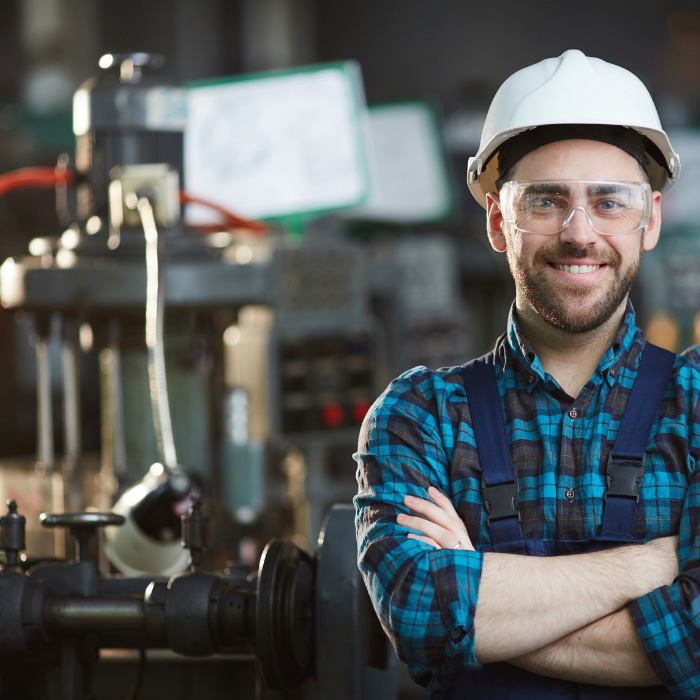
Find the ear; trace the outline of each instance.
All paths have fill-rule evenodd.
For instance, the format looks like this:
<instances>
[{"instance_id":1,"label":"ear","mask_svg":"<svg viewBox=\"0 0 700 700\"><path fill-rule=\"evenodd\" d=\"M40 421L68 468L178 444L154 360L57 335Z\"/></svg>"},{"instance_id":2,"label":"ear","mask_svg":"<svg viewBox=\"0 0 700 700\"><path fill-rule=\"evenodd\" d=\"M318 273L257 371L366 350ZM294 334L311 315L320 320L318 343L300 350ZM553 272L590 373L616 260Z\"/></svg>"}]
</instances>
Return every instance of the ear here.
<instances>
[{"instance_id":1,"label":"ear","mask_svg":"<svg viewBox=\"0 0 700 700\"><path fill-rule=\"evenodd\" d=\"M503 232L503 216L500 207L500 201L498 193L494 192L489 192L486 196L487 222L487 231L490 243L496 252L505 252L507 248L506 238Z\"/></svg>"},{"instance_id":2,"label":"ear","mask_svg":"<svg viewBox=\"0 0 700 700\"><path fill-rule=\"evenodd\" d=\"M657 244L659 239L661 224L661 211L660 207L662 196L660 192L654 191L652 194L652 211L650 220L645 232L643 247L643 251L651 251Z\"/></svg>"}]
</instances>

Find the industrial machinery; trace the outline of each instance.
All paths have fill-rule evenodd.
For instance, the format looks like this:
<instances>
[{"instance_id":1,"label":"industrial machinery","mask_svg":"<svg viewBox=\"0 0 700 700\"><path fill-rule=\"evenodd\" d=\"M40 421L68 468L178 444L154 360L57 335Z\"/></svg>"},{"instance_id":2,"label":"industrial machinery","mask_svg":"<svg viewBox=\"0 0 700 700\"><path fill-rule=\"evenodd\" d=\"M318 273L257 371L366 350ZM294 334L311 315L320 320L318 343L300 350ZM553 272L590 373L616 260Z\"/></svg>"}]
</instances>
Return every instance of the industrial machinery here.
<instances>
[{"instance_id":1,"label":"industrial machinery","mask_svg":"<svg viewBox=\"0 0 700 700\"><path fill-rule=\"evenodd\" d=\"M58 215L66 231L59 237L33 240L29 255L6 260L0 268L0 297L3 307L31 319L37 362L38 446L36 464L41 473L62 475L63 498L72 510L94 507L129 511L143 498L143 483L169 491L176 518L191 488L208 494L218 520L231 522L231 537L219 537L217 549L229 549L228 558L235 558L242 530L260 541L283 530L304 543L314 542L328 506L353 494L354 480L350 453L363 417L377 392L373 369L374 337L358 247L333 237L305 242L283 236L280 228L245 219L182 190L183 133L187 110L187 90L154 82L157 56L133 54L102 57L103 75L78 88L74 98L75 165L64 157L53 172L35 173L25 183L56 186ZM81 430L86 415L80 398L100 390L99 456L84 454ZM143 571L143 559L155 562L155 550L127 562L114 546L128 535L130 549L139 533L129 518L105 550L112 564L125 574ZM173 574L185 564L172 527L157 525L160 554L170 553L153 571ZM339 488L322 468L328 448L347 444L348 466ZM181 204L209 205L220 218L216 224L193 227L181 221ZM56 405L55 355L60 354L60 406ZM84 365L85 351L98 358L98 367ZM56 431L56 413L62 417L62 436ZM286 469L289 454L299 468ZM275 516L264 515L272 503Z\"/></svg>"},{"instance_id":2,"label":"industrial machinery","mask_svg":"<svg viewBox=\"0 0 700 700\"><path fill-rule=\"evenodd\" d=\"M123 676L139 678L141 664L123 650L148 658L143 697L224 697L320 700L390 700L398 694L394 655L375 617L356 568L352 506L329 506L350 500L356 489L352 454L361 423L375 397L392 376L416 364L454 364L471 355L476 315L464 304L459 247L446 234L378 236L374 243L346 237L338 222L294 232L300 222L261 222L240 216L201 193L188 193L183 158L188 106L188 90L155 81L158 57L133 54L103 56L101 76L78 88L74 101L75 160L63 155L53 169L0 176L0 194L19 185L54 187L62 235L32 240L28 253L0 264L0 304L22 322L36 354L37 454L26 465L2 464L0 498L17 502L1 520L5 565L0 578L0 700L107 700L138 695L123 686ZM312 129L307 119L326 107L346 126L364 115L354 67L336 63L330 70L302 69L282 91L277 73L266 92L296 101L283 139L270 127L271 143L256 142L255 79L239 79L249 101L201 118L198 137L215 161L214 175L235 182L240 167L253 171L271 148L282 148L272 159L276 195L289 179L287 144L297 141L307 150L319 131L323 147L298 170L319 185L340 171L346 191L362 190L362 178L343 174L361 128L339 140L332 128ZM313 86L316 76L336 92L298 99L296 85ZM217 222L183 219L183 205L213 210ZM212 525L204 570L204 518L195 500L207 503ZM75 560L65 557L66 530L79 541ZM337 141L345 144L339 166L324 156ZM243 148L239 159L217 152L220 143ZM198 108L209 107L208 87L197 91ZM98 446L97 452L84 449L88 429ZM188 549L180 546L180 518L188 512L183 537ZM347 115L338 114L338 95L347 97ZM29 560L20 559L26 527Z\"/></svg>"},{"instance_id":3,"label":"industrial machinery","mask_svg":"<svg viewBox=\"0 0 700 700\"><path fill-rule=\"evenodd\" d=\"M0 578L0 695L3 700L81 700L123 697L108 675L113 667L132 668L108 650L138 650L151 670L185 657L207 658L206 669L192 664L179 688L174 673L157 689L171 699L222 670L227 681L205 697L307 698L312 700L390 698L397 692L393 658L357 572L351 506L334 507L322 528L322 518L331 502L348 499L354 471L349 457L343 489L323 477L327 446L352 441L375 394L372 366L373 330L366 308L357 247L338 240L314 241L312 245L286 240L279 231L212 204L221 221L194 229L181 221L181 205L195 200L181 189L185 90L156 83L148 73L159 64L155 56L134 54L102 58L103 76L80 87L74 97L75 164L63 156L54 170L19 173L0 181L0 186L54 186L63 235L32 240L29 255L6 260L0 268L0 300L4 308L30 320L37 364L37 455L30 469L4 468L0 488L16 496L1 523L5 562ZM99 399L99 455L83 451L84 397L92 391ZM27 507L55 511L26 521L20 510L36 480L51 492L27 499ZM208 559L215 574L202 568L207 526L198 499L208 502L213 523ZM78 541L74 560L64 556L65 529ZM22 560L26 531L31 541L29 559ZM60 358L60 382L55 382L56 355ZM309 543L320 537L318 550L309 554Z\"/></svg>"},{"instance_id":4,"label":"industrial machinery","mask_svg":"<svg viewBox=\"0 0 700 700\"><path fill-rule=\"evenodd\" d=\"M184 657L217 657L223 664L229 658L228 697L254 697L263 700L290 698L333 700L391 699L397 696L395 657L373 611L351 554L354 549L353 508L338 505L329 512L317 551L312 555L285 540L273 540L266 546L256 576L232 565L221 573L206 572L200 564L209 524L197 501L183 518L183 543L190 551L191 570L169 578L101 575L90 555L90 540L98 528L117 526L124 518L113 513L45 514L43 526L69 529L76 539L76 559L38 563L25 571L20 556L24 546L24 519L13 500L6 515L0 518L0 544L6 560L0 578L0 697L4 700L77 700L122 698L113 687L96 694L106 664L98 662L100 649L140 649L143 665L147 650L166 649ZM140 668L128 697L136 698L144 668ZM167 689L167 698L180 698L177 690Z\"/></svg>"}]
</instances>

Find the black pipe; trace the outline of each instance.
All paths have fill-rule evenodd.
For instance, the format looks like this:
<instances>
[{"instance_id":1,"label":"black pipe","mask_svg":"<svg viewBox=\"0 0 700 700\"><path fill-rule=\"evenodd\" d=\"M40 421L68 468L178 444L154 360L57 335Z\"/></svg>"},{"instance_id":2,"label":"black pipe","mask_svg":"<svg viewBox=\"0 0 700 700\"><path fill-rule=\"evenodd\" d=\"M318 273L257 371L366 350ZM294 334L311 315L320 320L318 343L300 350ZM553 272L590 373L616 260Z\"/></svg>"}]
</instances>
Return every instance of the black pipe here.
<instances>
[{"instance_id":1,"label":"black pipe","mask_svg":"<svg viewBox=\"0 0 700 700\"><path fill-rule=\"evenodd\" d=\"M146 630L146 617L143 599L117 599L113 598L103 599L68 597L46 597L43 606L43 620L46 631L50 633L78 631L120 629L128 628L133 631Z\"/></svg>"}]
</instances>

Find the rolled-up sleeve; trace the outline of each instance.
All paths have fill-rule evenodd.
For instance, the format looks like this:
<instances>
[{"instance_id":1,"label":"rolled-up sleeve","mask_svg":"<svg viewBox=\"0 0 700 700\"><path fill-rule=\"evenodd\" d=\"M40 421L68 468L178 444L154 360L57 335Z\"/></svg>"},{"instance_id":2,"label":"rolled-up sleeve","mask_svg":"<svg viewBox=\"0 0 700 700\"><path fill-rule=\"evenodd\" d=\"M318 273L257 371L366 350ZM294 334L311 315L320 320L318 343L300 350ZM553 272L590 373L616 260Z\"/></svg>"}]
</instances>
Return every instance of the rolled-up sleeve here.
<instances>
[{"instance_id":1,"label":"rolled-up sleeve","mask_svg":"<svg viewBox=\"0 0 700 700\"><path fill-rule=\"evenodd\" d=\"M681 512L678 548L680 574L672 585L659 588L630 604L629 608L648 658L655 671L674 698L700 698L700 472L697 468L700 458L700 348L693 346L683 353L688 362L679 373L676 380L686 399L685 404L688 408L687 418L678 428L688 436L688 487Z\"/></svg>"},{"instance_id":2,"label":"rolled-up sleeve","mask_svg":"<svg viewBox=\"0 0 700 700\"><path fill-rule=\"evenodd\" d=\"M355 499L359 566L379 618L402 660L408 663L414 676L452 664L474 668L480 667L474 655L474 620L484 555L477 552L438 550L422 542L407 537L409 530L396 524L396 515L409 512L402 502L407 494L427 499L427 488L432 485L449 495L449 461L455 435L445 409L446 395L428 381L418 382L420 376L409 373L396 380L375 404L364 422L355 459L357 463L358 494Z\"/></svg>"},{"instance_id":3,"label":"rolled-up sleeve","mask_svg":"<svg viewBox=\"0 0 700 700\"><path fill-rule=\"evenodd\" d=\"M650 662L666 687L677 698L697 698L700 694L700 476L696 473L687 494L683 510L679 535L679 556L681 573L672 585L659 588L632 603L629 607L641 640Z\"/></svg>"}]
</instances>

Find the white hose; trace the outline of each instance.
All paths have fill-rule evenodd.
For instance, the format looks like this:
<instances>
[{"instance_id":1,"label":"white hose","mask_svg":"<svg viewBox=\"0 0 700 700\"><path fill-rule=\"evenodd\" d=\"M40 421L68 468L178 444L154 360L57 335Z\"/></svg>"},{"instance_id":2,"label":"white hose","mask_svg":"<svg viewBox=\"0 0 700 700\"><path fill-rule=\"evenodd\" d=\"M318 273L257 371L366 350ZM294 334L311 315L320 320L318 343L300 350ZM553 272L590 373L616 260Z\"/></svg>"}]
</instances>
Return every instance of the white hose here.
<instances>
[{"instance_id":1,"label":"white hose","mask_svg":"<svg viewBox=\"0 0 700 700\"><path fill-rule=\"evenodd\" d=\"M159 236L151 203L145 196L138 199L137 208L144 231L146 246L146 277L147 281L146 300L146 340L149 361L148 368L150 393L153 412L157 446L159 456L166 469L170 471L177 466L177 459L173 433L167 387L164 345L164 275L160 260Z\"/></svg>"}]
</instances>

